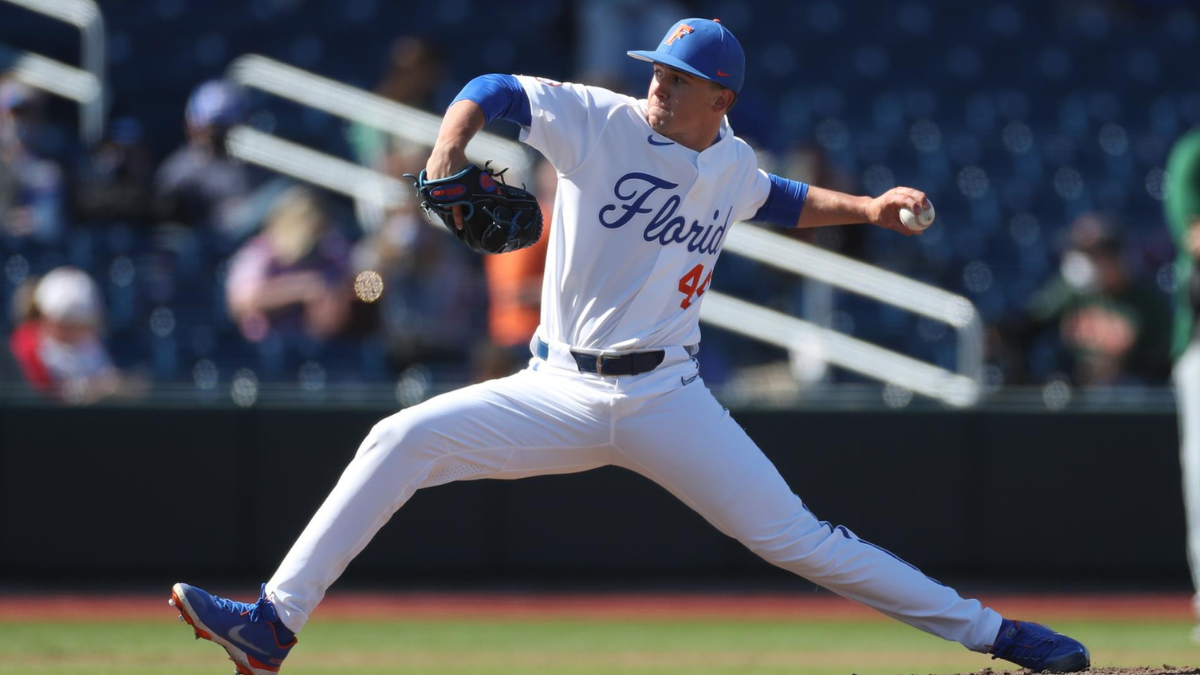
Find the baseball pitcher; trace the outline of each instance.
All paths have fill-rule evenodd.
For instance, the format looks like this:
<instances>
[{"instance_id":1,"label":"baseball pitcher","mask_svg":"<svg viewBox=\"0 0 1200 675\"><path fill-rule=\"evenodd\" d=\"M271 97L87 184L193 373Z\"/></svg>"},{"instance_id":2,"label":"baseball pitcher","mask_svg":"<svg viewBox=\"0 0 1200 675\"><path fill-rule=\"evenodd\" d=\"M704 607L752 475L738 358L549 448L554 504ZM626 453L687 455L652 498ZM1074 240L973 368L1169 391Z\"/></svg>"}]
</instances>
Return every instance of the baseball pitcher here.
<instances>
[{"instance_id":1,"label":"baseball pitcher","mask_svg":"<svg viewBox=\"0 0 1200 675\"><path fill-rule=\"evenodd\" d=\"M768 562L924 631L1037 671L1074 672L1090 666L1085 646L1037 624L1013 621L937 582L887 551L813 515L698 377L699 310L730 227L746 219L802 228L867 222L909 236L899 212L922 213L929 205L924 192L900 186L874 198L846 195L760 171L754 151L734 134L725 116L742 89L746 65L742 47L729 29L716 20L686 19L672 26L654 50L628 53L653 68L646 97L640 100L595 87L524 76L484 75L469 83L447 110L426 168L415 180L426 207L475 250L493 253L515 250L536 241L543 227L534 202L489 168L469 165L463 150L489 119L503 118L521 125L521 140L544 154L559 173L543 288L541 325L532 340L529 366L513 376L457 390L401 411L375 426L320 509L253 604L222 599L187 584L175 584L171 601L199 636L223 645L243 675L276 673L317 604L350 562L416 490L460 480L509 479L584 471L607 465L623 466L656 482Z\"/></svg>"}]
</instances>

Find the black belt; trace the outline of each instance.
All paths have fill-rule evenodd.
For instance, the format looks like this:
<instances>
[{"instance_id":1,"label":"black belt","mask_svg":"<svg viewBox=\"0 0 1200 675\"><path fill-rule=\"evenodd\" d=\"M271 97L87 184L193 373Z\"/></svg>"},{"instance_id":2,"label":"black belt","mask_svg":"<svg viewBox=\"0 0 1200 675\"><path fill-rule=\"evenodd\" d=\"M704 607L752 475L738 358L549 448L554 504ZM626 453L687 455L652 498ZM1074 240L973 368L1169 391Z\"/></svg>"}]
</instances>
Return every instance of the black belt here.
<instances>
[{"instance_id":1,"label":"black belt","mask_svg":"<svg viewBox=\"0 0 1200 675\"><path fill-rule=\"evenodd\" d=\"M581 372L592 373L605 376L636 375L652 371L663 362L666 353L662 350L646 351L620 355L599 355L583 353L571 350L571 354ZM547 361L549 355L549 346L539 338L535 342L535 356ZM690 356L699 352L699 344L684 347Z\"/></svg>"}]
</instances>

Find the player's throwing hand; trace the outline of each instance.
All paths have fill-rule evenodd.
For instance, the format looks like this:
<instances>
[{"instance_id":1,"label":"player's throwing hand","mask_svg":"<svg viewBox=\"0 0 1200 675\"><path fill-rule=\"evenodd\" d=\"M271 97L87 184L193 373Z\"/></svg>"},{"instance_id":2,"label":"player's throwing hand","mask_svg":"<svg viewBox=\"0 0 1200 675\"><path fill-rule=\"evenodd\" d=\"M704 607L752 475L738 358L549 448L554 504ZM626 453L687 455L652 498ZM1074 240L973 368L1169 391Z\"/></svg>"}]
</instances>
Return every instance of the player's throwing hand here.
<instances>
[{"instance_id":1,"label":"player's throwing hand","mask_svg":"<svg viewBox=\"0 0 1200 675\"><path fill-rule=\"evenodd\" d=\"M920 235L923 230L913 230L903 224L900 215L901 209L908 209L914 212L920 212L931 207L929 201L924 191L906 187L896 187L873 199L867 209L867 213L870 223L900 233L906 236Z\"/></svg>"}]
</instances>

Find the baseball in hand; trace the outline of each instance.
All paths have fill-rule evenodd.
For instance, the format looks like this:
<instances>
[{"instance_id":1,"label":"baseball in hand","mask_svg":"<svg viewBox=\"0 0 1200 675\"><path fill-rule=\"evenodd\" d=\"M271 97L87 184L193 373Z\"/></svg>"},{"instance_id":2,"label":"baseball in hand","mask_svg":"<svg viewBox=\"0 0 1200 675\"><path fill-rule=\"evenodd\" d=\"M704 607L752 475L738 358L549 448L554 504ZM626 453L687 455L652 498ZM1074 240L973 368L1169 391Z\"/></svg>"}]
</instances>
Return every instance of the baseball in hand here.
<instances>
[{"instance_id":1,"label":"baseball in hand","mask_svg":"<svg viewBox=\"0 0 1200 675\"><path fill-rule=\"evenodd\" d=\"M934 222L935 216L935 210L931 202L927 200L928 208L914 212L906 208L902 208L899 213L901 221L907 229L914 231L922 231L927 228Z\"/></svg>"}]
</instances>

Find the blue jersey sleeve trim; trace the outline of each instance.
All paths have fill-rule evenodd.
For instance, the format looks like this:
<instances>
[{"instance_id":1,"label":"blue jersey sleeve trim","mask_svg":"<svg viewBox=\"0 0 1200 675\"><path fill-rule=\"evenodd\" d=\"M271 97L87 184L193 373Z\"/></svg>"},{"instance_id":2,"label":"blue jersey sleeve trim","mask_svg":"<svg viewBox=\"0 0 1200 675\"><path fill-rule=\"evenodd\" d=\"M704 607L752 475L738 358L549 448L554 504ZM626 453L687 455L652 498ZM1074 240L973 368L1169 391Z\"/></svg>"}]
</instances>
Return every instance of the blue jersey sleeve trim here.
<instances>
[{"instance_id":1,"label":"blue jersey sleeve trim","mask_svg":"<svg viewBox=\"0 0 1200 675\"><path fill-rule=\"evenodd\" d=\"M806 183L791 180L772 174L768 174L771 185L769 194L767 199L751 220L765 222L785 227L793 227L797 224L810 186Z\"/></svg>"},{"instance_id":2,"label":"blue jersey sleeve trim","mask_svg":"<svg viewBox=\"0 0 1200 675\"><path fill-rule=\"evenodd\" d=\"M471 100L480 106L488 122L498 118L507 120L526 127L531 126L531 104L527 94L515 76L501 74L490 74L477 77L470 81L452 101L451 105L462 100Z\"/></svg>"}]
</instances>

